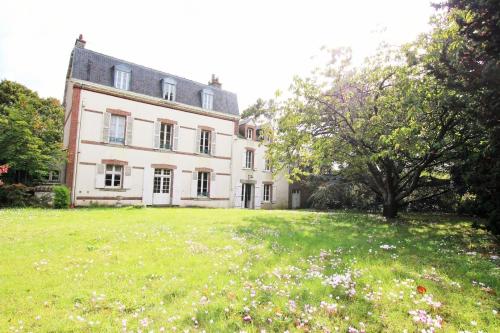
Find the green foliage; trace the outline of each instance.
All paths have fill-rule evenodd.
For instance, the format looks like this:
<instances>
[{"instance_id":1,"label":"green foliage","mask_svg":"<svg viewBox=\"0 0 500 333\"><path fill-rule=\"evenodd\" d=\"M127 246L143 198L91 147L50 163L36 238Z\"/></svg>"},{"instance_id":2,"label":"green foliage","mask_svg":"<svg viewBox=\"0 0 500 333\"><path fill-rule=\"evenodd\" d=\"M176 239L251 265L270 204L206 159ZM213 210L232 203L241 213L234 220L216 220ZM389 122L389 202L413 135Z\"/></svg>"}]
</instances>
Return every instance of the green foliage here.
<instances>
[{"instance_id":1,"label":"green foliage","mask_svg":"<svg viewBox=\"0 0 500 333\"><path fill-rule=\"evenodd\" d=\"M429 74L421 62L415 63L405 50L385 49L376 57L357 67L350 65L350 52L344 50L332 52L332 61L317 78L296 79L292 88L293 97L285 101L277 113L278 125L276 136L270 147L270 154L273 158L274 164L283 170L290 170L290 178L296 179L308 174L334 174L341 172L345 178L371 189L383 204L385 217L394 217L399 207L408 204L408 199L420 186L447 185L437 181L423 182L422 175L447 174L450 161L456 158L457 148L466 144L471 140L467 110L467 101L460 95L448 89Z\"/></svg>"},{"instance_id":2,"label":"green foliage","mask_svg":"<svg viewBox=\"0 0 500 333\"><path fill-rule=\"evenodd\" d=\"M472 123L475 127L475 142L462 151L462 163L456 163L456 173L463 183L464 191L475 195L475 204L478 208L473 210L489 217L491 229L500 234L500 114L500 54L500 7L497 0L447 0L437 6L447 11L434 19L434 29L431 34L422 40L429 52L421 59L426 65L432 75L449 89L456 91L465 96L474 107L468 109Z\"/></svg>"},{"instance_id":3,"label":"green foliage","mask_svg":"<svg viewBox=\"0 0 500 333\"><path fill-rule=\"evenodd\" d=\"M69 189L65 186L63 185L59 185L61 186L54 186L53 189L54 198L53 199L53 207L57 209L64 209L69 208L70 204L70 193Z\"/></svg>"},{"instance_id":4,"label":"green foliage","mask_svg":"<svg viewBox=\"0 0 500 333\"><path fill-rule=\"evenodd\" d=\"M35 180L43 178L49 170L59 168L63 160L62 141L64 110L56 99L50 98L42 99L34 92L15 82L4 80L0 84L0 164L8 163L10 167L9 173L3 177L4 180L12 182L21 180L19 175L24 175L23 180Z\"/></svg>"},{"instance_id":5,"label":"green foliage","mask_svg":"<svg viewBox=\"0 0 500 333\"><path fill-rule=\"evenodd\" d=\"M0 207L25 207L32 206L34 202L34 197L32 188L20 183L16 183L18 184L13 184L0 186Z\"/></svg>"}]
</instances>

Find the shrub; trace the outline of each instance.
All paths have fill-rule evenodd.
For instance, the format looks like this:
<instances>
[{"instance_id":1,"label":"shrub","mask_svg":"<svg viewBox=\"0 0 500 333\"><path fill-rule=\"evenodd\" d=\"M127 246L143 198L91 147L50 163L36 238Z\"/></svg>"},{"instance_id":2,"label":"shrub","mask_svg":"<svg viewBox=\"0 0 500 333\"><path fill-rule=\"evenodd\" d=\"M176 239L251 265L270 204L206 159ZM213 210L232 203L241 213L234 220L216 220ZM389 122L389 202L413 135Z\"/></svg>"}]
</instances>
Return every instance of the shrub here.
<instances>
[{"instance_id":1,"label":"shrub","mask_svg":"<svg viewBox=\"0 0 500 333\"><path fill-rule=\"evenodd\" d=\"M0 186L0 206L5 207L24 207L31 206L34 196L33 189L21 183L5 185Z\"/></svg>"},{"instance_id":2,"label":"shrub","mask_svg":"<svg viewBox=\"0 0 500 333\"><path fill-rule=\"evenodd\" d=\"M69 208L70 204L70 194L69 189L65 186L62 185L58 186L54 186L53 191L54 194L53 205L54 208L59 209Z\"/></svg>"}]
</instances>

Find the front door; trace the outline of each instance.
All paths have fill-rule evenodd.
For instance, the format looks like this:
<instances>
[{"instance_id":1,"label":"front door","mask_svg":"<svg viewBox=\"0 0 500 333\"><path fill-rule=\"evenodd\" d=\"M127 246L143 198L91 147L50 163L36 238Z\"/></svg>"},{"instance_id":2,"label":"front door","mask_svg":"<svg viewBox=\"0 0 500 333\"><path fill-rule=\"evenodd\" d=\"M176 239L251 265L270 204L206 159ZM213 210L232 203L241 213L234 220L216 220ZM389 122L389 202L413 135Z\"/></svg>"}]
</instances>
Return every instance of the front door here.
<instances>
[{"instance_id":1,"label":"front door","mask_svg":"<svg viewBox=\"0 0 500 333\"><path fill-rule=\"evenodd\" d=\"M295 209L300 208L300 194L301 194L299 189L296 189L292 190L292 209Z\"/></svg>"},{"instance_id":2,"label":"front door","mask_svg":"<svg viewBox=\"0 0 500 333\"><path fill-rule=\"evenodd\" d=\"M242 187L242 198L243 204L242 208L253 208L253 184L248 184L244 183Z\"/></svg>"},{"instance_id":3,"label":"front door","mask_svg":"<svg viewBox=\"0 0 500 333\"><path fill-rule=\"evenodd\" d=\"M167 169L155 169L154 175L153 186L153 205L166 205L171 204L171 180L172 174L171 170Z\"/></svg>"}]
</instances>

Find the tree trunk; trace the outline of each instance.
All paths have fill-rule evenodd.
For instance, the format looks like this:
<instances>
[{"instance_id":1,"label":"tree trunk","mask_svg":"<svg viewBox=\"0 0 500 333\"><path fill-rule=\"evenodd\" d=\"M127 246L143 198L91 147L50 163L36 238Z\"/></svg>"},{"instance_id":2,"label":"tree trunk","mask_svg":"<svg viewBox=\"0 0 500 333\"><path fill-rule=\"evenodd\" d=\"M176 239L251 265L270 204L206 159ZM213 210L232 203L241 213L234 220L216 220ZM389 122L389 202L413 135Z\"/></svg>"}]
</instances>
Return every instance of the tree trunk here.
<instances>
[{"instance_id":1,"label":"tree trunk","mask_svg":"<svg viewBox=\"0 0 500 333\"><path fill-rule=\"evenodd\" d=\"M387 218L394 218L397 216L398 210L398 205L396 201L392 200L387 200L389 201L384 202L383 207L383 216Z\"/></svg>"}]
</instances>

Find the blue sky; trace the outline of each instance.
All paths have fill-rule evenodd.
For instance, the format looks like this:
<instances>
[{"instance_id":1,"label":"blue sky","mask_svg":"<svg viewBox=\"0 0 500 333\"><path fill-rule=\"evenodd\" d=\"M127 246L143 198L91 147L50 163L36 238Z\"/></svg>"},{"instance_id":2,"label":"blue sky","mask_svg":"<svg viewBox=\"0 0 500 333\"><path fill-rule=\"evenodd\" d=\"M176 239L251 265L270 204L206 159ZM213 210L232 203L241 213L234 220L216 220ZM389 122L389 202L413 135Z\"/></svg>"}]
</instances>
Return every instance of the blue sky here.
<instances>
[{"instance_id":1,"label":"blue sky","mask_svg":"<svg viewBox=\"0 0 500 333\"><path fill-rule=\"evenodd\" d=\"M420 33L428 30L428 20L434 12L428 0L330 1L311 0L307 1L169 1L34 1L18 0L3 2L0 14L0 78L17 81L37 91L44 97L51 96L62 99L65 79L70 53L76 37L82 33L89 49L206 83L213 72L219 77L224 89L237 93L241 111L259 97L270 98L277 89L286 90L294 75L306 75L322 62L320 47L352 47L356 62L371 55L382 40L391 44L400 44L413 39Z\"/></svg>"}]
</instances>

